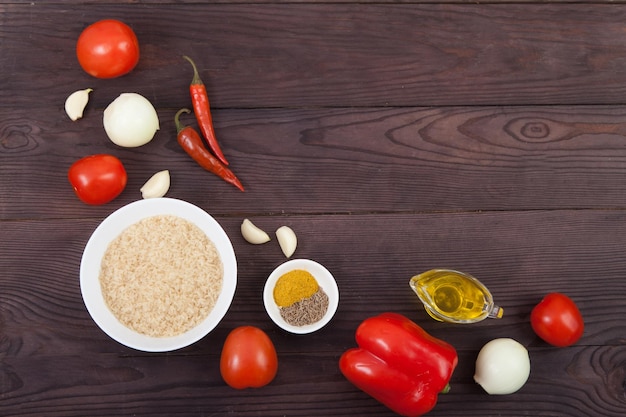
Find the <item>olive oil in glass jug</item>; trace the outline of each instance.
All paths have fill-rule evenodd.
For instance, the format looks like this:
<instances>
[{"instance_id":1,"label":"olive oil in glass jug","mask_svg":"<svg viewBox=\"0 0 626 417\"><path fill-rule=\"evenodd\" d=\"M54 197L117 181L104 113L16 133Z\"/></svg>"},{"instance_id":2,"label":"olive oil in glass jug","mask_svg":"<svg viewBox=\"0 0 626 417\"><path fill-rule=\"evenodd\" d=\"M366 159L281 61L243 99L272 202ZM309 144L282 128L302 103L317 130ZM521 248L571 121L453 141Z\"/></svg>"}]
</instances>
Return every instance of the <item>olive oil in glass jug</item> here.
<instances>
[{"instance_id":1,"label":"olive oil in glass jug","mask_svg":"<svg viewBox=\"0 0 626 417\"><path fill-rule=\"evenodd\" d=\"M439 321L454 323L473 323L481 321L487 318L501 318L503 314L503 309L494 304L491 293L480 281L468 274L457 271L445 269L434 269L412 277L409 284L422 302L429 315Z\"/></svg>"}]
</instances>

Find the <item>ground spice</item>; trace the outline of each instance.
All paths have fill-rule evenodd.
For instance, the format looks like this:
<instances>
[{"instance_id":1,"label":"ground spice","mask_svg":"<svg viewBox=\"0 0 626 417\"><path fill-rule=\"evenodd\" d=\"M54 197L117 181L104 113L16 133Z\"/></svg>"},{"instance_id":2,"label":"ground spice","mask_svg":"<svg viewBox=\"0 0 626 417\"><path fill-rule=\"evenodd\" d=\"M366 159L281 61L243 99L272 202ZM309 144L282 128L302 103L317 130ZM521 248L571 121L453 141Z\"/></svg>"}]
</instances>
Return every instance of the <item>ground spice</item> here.
<instances>
[{"instance_id":1,"label":"ground spice","mask_svg":"<svg viewBox=\"0 0 626 417\"><path fill-rule=\"evenodd\" d=\"M321 287L312 296L299 301L288 307L284 307L279 309L282 318L288 323L295 326L302 326L312 324L322 319L327 311L329 303L328 297Z\"/></svg>"},{"instance_id":2,"label":"ground spice","mask_svg":"<svg viewBox=\"0 0 626 417\"><path fill-rule=\"evenodd\" d=\"M296 269L284 274L278 279L273 291L274 300L279 307L288 307L299 301L310 297L318 291L319 286L315 278L308 271Z\"/></svg>"}]
</instances>

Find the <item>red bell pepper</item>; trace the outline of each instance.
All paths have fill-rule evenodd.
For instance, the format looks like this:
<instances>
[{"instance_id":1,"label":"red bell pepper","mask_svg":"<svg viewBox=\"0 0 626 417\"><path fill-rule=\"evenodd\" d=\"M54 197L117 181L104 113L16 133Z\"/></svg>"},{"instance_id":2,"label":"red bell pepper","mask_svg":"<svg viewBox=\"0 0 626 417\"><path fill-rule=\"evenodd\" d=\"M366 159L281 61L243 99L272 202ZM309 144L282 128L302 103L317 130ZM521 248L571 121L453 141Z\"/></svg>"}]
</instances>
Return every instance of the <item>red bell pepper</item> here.
<instances>
[{"instance_id":1,"label":"red bell pepper","mask_svg":"<svg viewBox=\"0 0 626 417\"><path fill-rule=\"evenodd\" d=\"M447 392L449 380L458 362L458 358L455 348L449 344L430 335L415 323L404 316L396 313L385 313L369 318L362 322L356 331L356 341L359 347L350 349L341 356L339 366L344 376L357 387L385 405L398 414L408 417L420 416L430 411L436 404L440 392Z\"/></svg>"}]
</instances>

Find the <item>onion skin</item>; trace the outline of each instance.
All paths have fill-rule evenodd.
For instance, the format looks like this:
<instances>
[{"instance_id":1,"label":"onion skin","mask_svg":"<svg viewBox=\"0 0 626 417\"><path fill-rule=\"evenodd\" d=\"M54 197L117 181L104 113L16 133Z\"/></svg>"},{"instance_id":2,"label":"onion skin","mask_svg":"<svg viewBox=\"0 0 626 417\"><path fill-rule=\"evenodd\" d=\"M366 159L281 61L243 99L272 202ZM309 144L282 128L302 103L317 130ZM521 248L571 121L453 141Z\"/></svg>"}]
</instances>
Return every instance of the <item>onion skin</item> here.
<instances>
[{"instance_id":1,"label":"onion skin","mask_svg":"<svg viewBox=\"0 0 626 417\"><path fill-rule=\"evenodd\" d=\"M151 141L156 133L159 129L159 120L155 109L151 103L144 97L136 93L123 93L108 105L103 114L103 125L109 139L118 146L131 148L144 145Z\"/></svg>"},{"instance_id":2,"label":"onion skin","mask_svg":"<svg viewBox=\"0 0 626 417\"><path fill-rule=\"evenodd\" d=\"M527 381L530 375L530 360L528 352L526 348L518 342L513 339L507 338L499 338L489 342L480 350L476 363L476 371L473 379L490 395L506 395L511 394L519 390Z\"/></svg>"}]
</instances>

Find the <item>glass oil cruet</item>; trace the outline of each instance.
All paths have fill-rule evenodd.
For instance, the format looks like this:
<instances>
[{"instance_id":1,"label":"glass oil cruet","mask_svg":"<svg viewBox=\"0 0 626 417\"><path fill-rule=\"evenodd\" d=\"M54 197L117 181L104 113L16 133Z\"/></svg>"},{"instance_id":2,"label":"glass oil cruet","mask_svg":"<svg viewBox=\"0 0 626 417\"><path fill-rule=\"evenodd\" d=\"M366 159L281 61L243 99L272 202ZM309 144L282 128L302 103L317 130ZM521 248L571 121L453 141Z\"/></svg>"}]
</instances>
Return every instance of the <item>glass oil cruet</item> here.
<instances>
[{"instance_id":1,"label":"glass oil cruet","mask_svg":"<svg viewBox=\"0 0 626 417\"><path fill-rule=\"evenodd\" d=\"M503 314L503 309L494 304L490 291L476 278L466 273L447 269L433 269L412 277L409 284L422 302L428 314L436 320L445 322L466 324L478 322L488 318L501 318Z\"/></svg>"}]
</instances>

